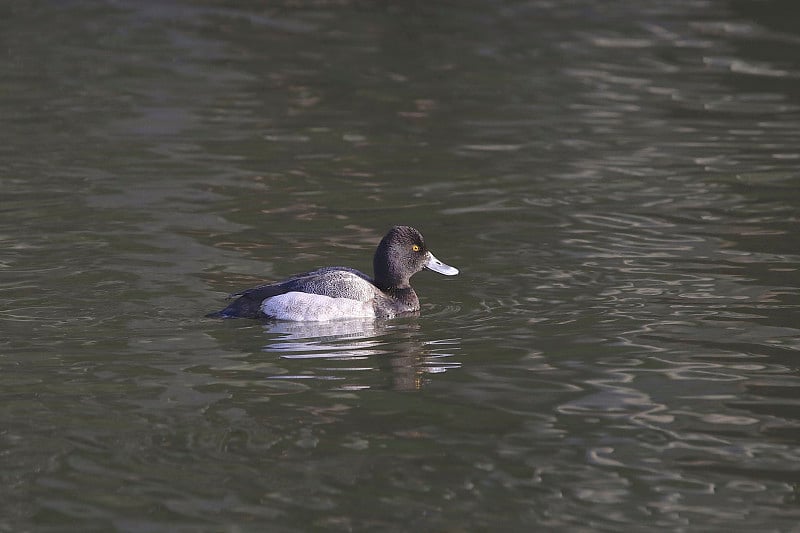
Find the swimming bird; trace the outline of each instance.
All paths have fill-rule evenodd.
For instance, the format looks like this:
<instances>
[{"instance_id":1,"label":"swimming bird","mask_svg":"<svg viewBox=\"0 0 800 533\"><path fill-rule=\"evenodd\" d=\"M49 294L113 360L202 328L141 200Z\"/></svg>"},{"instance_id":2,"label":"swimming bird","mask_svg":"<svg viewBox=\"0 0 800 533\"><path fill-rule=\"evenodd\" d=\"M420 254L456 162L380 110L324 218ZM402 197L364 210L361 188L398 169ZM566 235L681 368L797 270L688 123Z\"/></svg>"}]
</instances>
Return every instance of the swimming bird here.
<instances>
[{"instance_id":1,"label":"swimming bird","mask_svg":"<svg viewBox=\"0 0 800 533\"><path fill-rule=\"evenodd\" d=\"M409 226L393 226L378 244L373 260L374 277L349 267L326 267L295 275L283 281L258 286L230 295L237 298L223 310L209 314L208 317L227 318L262 318L295 321L325 321L353 318L386 318L418 311L420 307L418 296L410 284L411 276L426 268L448 276L457 275L459 270L437 259L428 249L420 232Z\"/></svg>"}]
</instances>

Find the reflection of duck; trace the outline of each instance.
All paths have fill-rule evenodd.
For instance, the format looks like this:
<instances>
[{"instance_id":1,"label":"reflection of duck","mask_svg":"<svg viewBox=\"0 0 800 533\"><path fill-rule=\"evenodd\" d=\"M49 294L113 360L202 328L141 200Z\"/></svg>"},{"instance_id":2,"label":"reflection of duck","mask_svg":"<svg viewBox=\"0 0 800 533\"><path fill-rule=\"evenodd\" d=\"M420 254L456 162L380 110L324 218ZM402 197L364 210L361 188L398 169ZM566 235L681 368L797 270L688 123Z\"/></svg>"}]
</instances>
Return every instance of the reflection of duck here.
<instances>
[{"instance_id":1,"label":"reflection of duck","mask_svg":"<svg viewBox=\"0 0 800 533\"><path fill-rule=\"evenodd\" d=\"M410 284L410 277L425 268L450 276L458 274L458 270L441 262L428 250L420 233L410 226L395 226L383 238L377 248L373 259L374 279L355 269L344 267L328 267L296 275L284 281L263 285L234 294L239 297L224 309L207 316L225 318L233 317L264 318L295 321L326 321L340 319L388 317L419 311L419 299Z\"/></svg>"},{"instance_id":2,"label":"reflection of duck","mask_svg":"<svg viewBox=\"0 0 800 533\"><path fill-rule=\"evenodd\" d=\"M460 367L460 363L452 360L453 351L458 349L458 339L447 339L423 342L418 337L419 324L413 319L390 325L373 319L337 321L322 323L294 322L276 322L266 326L268 334L278 334L262 350L277 354L285 361L285 372L270 377L283 380L317 380L332 381L338 390L352 390L389 387L398 390L409 390L420 389L427 380L424 376ZM376 379L385 383L376 383ZM383 380L390 379L388 384Z\"/></svg>"},{"instance_id":3,"label":"reflection of duck","mask_svg":"<svg viewBox=\"0 0 800 533\"><path fill-rule=\"evenodd\" d=\"M329 338L342 339L351 338L355 339L374 337L384 330L380 323L370 319L352 319L310 324L302 322L296 322L282 321L269 324L267 328L267 332L282 335L281 341L310 339L319 340Z\"/></svg>"},{"instance_id":4,"label":"reflection of duck","mask_svg":"<svg viewBox=\"0 0 800 533\"><path fill-rule=\"evenodd\" d=\"M320 358L335 359L353 359L383 353L378 347L381 343L379 338L383 330L374 319L352 319L319 323L297 322L277 322L269 325L266 331L282 335L276 341L266 346L264 350L279 352L283 358L290 359Z\"/></svg>"}]
</instances>

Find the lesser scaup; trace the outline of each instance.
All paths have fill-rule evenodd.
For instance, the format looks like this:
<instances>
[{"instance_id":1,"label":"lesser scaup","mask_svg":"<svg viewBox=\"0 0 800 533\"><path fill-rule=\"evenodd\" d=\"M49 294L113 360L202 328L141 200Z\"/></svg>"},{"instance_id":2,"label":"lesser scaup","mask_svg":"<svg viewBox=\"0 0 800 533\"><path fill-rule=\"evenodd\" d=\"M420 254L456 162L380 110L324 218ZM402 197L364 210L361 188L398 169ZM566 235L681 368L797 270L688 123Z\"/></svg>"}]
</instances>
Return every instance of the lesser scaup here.
<instances>
[{"instance_id":1,"label":"lesser scaup","mask_svg":"<svg viewBox=\"0 0 800 533\"><path fill-rule=\"evenodd\" d=\"M458 274L459 270L441 262L427 249L422 236L416 229L408 226L395 226L383 237L376 250L373 261L374 279L355 269L344 267L327 267L293 276L283 281L259 286L230 295L239 297L224 309L206 316L225 318L264 318L295 321L327 321L336 319L390 317L419 310L419 299L410 284L410 277L425 268L450 276Z\"/></svg>"}]
</instances>

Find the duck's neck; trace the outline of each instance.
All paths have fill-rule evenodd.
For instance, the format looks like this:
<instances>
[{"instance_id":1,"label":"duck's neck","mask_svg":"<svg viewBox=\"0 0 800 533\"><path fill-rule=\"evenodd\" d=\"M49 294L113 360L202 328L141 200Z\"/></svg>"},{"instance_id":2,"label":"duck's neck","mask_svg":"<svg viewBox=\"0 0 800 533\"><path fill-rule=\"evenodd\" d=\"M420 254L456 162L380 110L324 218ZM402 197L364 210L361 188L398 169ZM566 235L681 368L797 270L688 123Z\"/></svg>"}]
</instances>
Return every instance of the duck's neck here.
<instances>
[{"instance_id":1,"label":"duck's neck","mask_svg":"<svg viewBox=\"0 0 800 533\"><path fill-rule=\"evenodd\" d=\"M404 280L388 279L384 276L376 276L374 279L374 283L378 288L384 292L391 293L398 291L411 290L411 287L408 279Z\"/></svg>"},{"instance_id":2,"label":"duck's neck","mask_svg":"<svg viewBox=\"0 0 800 533\"><path fill-rule=\"evenodd\" d=\"M382 291L385 293L397 302L401 302L406 311L415 311L419 309L419 300L417 294L411 286L408 286L403 288L399 287L392 287Z\"/></svg>"}]
</instances>

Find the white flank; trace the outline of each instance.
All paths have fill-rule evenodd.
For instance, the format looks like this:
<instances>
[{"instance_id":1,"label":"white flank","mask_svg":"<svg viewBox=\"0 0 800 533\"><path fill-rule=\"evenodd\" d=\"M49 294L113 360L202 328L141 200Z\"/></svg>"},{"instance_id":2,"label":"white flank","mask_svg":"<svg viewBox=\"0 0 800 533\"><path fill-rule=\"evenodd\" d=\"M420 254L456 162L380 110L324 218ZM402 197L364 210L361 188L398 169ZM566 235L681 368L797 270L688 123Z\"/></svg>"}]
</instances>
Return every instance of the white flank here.
<instances>
[{"instance_id":1,"label":"white flank","mask_svg":"<svg viewBox=\"0 0 800 533\"><path fill-rule=\"evenodd\" d=\"M262 302L261 309L264 314L280 320L297 321L327 321L358 318L375 318L372 302L363 302L346 298L333 298L328 296L299 292L289 292L268 298Z\"/></svg>"}]
</instances>

